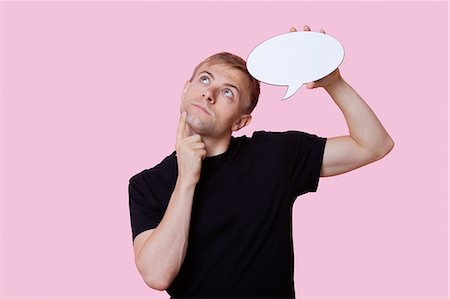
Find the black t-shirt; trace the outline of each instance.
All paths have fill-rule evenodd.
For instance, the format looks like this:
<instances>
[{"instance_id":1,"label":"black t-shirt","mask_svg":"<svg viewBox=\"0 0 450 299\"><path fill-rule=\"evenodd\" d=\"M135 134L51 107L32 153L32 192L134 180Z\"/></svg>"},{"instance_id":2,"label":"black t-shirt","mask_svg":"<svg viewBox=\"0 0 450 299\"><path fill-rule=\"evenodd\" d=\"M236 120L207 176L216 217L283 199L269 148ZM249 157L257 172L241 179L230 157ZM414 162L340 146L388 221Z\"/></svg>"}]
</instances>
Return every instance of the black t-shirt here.
<instances>
[{"instance_id":1,"label":"black t-shirt","mask_svg":"<svg viewBox=\"0 0 450 299\"><path fill-rule=\"evenodd\" d=\"M251 138L246 136L232 137L227 151L219 155L205 158L202 163L201 176L194 193L187 252L179 272L167 290L168 294L176 298L295 298L293 275L294 263L292 236L292 206L297 196L310 192L315 192L318 185L326 138L298 131L278 132L256 131ZM164 214L176 183L178 169L175 151L155 167L142 171L131 178L129 184L130 213L133 239L141 232L157 227Z\"/></svg>"}]
</instances>

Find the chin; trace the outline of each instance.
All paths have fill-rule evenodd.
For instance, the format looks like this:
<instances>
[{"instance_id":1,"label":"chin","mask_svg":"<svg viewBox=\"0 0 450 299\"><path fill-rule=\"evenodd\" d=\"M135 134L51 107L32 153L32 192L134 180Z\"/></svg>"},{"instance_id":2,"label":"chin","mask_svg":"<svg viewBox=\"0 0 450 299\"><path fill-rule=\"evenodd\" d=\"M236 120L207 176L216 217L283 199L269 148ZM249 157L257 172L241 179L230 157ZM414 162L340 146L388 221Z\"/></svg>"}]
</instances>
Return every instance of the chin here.
<instances>
[{"instance_id":1,"label":"chin","mask_svg":"<svg viewBox=\"0 0 450 299\"><path fill-rule=\"evenodd\" d=\"M194 117L189 121L187 120L186 121L191 129L196 133L203 136L213 136L214 134L214 129L212 124L208 122L198 118Z\"/></svg>"},{"instance_id":2,"label":"chin","mask_svg":"<svg viewBox=\"0 0 450 299\"><path fill-rule=\"evenodd\" d=\"M197 116L188 114L187 119L186 117L186 122L194 131L198 131L205 127L207 125L204 120L203 120L198 117Z\"/></svg>"}]
</instances>

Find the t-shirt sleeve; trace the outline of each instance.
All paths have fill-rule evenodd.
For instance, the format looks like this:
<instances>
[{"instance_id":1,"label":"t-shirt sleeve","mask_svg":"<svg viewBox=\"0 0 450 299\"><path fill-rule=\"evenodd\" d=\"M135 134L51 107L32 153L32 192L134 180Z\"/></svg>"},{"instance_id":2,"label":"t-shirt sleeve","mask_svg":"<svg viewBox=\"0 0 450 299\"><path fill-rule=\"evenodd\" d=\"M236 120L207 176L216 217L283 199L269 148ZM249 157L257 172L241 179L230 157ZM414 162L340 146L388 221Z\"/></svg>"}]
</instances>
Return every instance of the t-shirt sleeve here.
<instances>
[{"instance_id":1,"label":"t-shirt sleeve","mask_svg":"<svg viewBox=\"0 0 450 299\"><path fill-rule=\"evenodd\" d=\"M134 240L137 235L146 230L156 228L163 216L163 212L154 195L150 187L142 178L138 178L135 176L130 179L128 188L129 196L129 204L132 233L132 239Z\"/></svg>"},{"instance_id":2,"label":"t-shirt sleeve","mask_svg":"<svg viewBox=\"0 0 450 299\"><path fill-rule=\"evenodd\" d=\"M322 164L326 138L311 134L299 131L275 132L262 132L258 133L264 135L268 142L266 146L272 152L274 160L278 161L283 172L285 172L288 180L290 181L294 189L295 195L298 196L308 192L314 192L317 190L320 176L320 171Z\"/></svg>"}]
</instances>

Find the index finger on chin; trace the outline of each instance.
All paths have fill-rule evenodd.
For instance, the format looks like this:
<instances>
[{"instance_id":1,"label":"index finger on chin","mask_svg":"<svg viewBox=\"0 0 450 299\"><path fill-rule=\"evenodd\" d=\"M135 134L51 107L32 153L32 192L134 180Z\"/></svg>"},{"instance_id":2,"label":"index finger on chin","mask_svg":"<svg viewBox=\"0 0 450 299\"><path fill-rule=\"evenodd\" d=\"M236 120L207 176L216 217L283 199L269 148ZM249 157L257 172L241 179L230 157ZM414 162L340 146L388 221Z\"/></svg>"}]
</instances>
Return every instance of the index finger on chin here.
<instances>
[{"instance_id":1,"label":"index finger on chin","mask_svg":"<svg viewBox=\"0 0 450 299\"><path fill-rule=\"evenodd\" d=\"M187 112L185 111L183 111L180 116L180 117L177 130L177 143L182 140L186 137L186 118Z\"/></svg>"}]
</instances>

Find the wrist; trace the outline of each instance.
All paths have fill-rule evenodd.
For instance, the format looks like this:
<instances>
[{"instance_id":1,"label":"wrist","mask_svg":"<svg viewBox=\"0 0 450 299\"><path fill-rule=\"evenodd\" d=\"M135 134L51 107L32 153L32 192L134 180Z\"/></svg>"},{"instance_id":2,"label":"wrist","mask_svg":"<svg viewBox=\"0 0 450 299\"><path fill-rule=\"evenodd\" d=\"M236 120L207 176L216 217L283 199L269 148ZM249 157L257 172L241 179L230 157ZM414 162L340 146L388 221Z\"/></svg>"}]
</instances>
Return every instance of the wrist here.
<instances>
[{"instance_id":1,"label":"wrist","mask_svg":"<svg viewBox=\"0 0 450 299\"><path fill-rule=\"evenodd\" d=\"M183 176L178 176L177 180L176 185L179 189L186 190L187 190L194 188L194 190L197 183L197 182L191 179L187 179L182 177Z\"/></svg>"},{"instance_id":2,"label":"wrist","mask_svg":"<svg viewBox=\"0 0 450 299\"><path fill-rule=\"evenodd\" d=\"M336 77L336 79L331 82L330 83L330 84L325 87L326 91L331 95L340 89L342 89L345 85L346 83L343 78L340 75Z\"/></svg>"}]
</instances>

